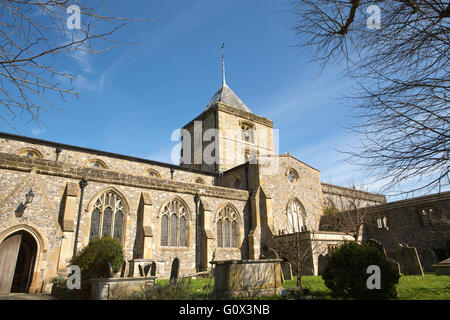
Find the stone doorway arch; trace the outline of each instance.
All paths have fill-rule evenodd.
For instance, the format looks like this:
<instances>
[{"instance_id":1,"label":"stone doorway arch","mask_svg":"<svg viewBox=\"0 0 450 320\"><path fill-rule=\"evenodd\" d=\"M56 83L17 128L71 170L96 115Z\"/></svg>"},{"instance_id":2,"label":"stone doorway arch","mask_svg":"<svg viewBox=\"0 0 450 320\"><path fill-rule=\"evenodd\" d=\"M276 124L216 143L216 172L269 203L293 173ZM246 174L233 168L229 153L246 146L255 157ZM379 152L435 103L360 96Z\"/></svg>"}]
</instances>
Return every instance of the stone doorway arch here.
<instances>
[{"instance_id":1,"label":"stone doorway arch","mask_svg":"<svg viewBox=\"0 0 450 320\"><path fill-rule=\"evenodd\" d=\"M41 278L38 271L38 266L41 258L41 253L46 252L48 248L46 240L32 227L23 225L19 225L11 228L0 233L0 294L8 294L12 292L35 293L41 289Z\"/></svg>"},{"instance_id":2,"label":"stone doorway arch","mask_svg":"<svg viewBox=\"0 0 450 320\"><path fill-rule=\"evenodd\" d=\"M37 254L37 244L32 235L25 231L21 230L7 237L0 245L0 294L8 294L11 292L28 292L33 277L33 273Z\"/></svg>"}]
</instances>

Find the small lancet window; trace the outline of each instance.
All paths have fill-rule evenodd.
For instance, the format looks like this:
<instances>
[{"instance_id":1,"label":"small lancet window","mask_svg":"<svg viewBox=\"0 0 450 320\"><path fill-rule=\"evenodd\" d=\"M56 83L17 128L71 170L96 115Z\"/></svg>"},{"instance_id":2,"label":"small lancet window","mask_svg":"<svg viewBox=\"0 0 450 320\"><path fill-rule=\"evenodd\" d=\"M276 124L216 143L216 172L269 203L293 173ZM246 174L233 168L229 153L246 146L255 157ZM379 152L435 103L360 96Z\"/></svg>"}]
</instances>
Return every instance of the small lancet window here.
<instances>
[{"instance_id":1,"label":"small lancet window","mask_svg":"<svg viewBox=\"0 0 450 320\"><path fill-rule=\"evenodd\" d=\"M241 124L242 140L252 143L254 142L254 127L253 125L249 123L243 122Z\"/></svg>"}]
</instances>

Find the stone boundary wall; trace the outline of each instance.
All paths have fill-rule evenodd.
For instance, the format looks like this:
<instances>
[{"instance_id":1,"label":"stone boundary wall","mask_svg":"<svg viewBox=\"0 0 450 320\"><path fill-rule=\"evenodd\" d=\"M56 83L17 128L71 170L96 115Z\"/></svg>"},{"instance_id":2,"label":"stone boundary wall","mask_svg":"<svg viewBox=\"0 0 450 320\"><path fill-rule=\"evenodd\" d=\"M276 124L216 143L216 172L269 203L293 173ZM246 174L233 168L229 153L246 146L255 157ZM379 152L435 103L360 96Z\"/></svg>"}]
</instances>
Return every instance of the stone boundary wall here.
<instances>
[{"instance_id":1,"label":"stone boundary wall","mask_svg":"<svg viewBox=\"0 0 450 320\"><path fill-rule=\"evenodd\" d=\"M35 158L31 158L5 153L0 153L0 168L8 170L17 171L30 172L34 167L39 174L76 179L80 179L83 177L89 181L93 181L112 184L142 188L167 191L188 194L198 194L202 196L213 197L236 200L248 200L249 196L248 191L228 188L196 184L158 178L139 176L102 169L94 168L82 167L71 164Z\"/></svg>"},{"instance_id":2,"label":"stone boundary wall","mask_svg":"<svg viewBox=\"0 0 450 320\"><path fill-rule=\"evenodd\" d=\"M332 195L338 195L348 198L349 194L357 196L359 199L377 203L386 203L386 196L381 194L372 193L365 191L334 185L322 182L322 190L325 196L329 194Z\"/></svg>"},{"instance_id":3,"label":"stone boundary wall","mask_svg":"<svg viewBox=\"0 0 450 320\"><path fill-rule=\"evenodd\" d=\"M446 241L450 241L450 192L440 193L387 203L385 204L358 209L358 215L362 216L363 222L363 228L362 235L364 240L373 239L381 242L388 252L388 254L393 254L397 249L398 244L409 245L417 248L420 257L428 249L436 249L445 247ZM319 230L324 230L331 226L336 226L333 221L338 217L345 219L350 219L347 211L332 214L326 214L321 217ZM344 222L337 225L346 225ZM347 230L335 230L345 232Z\"/></svg>"}]
</instances>

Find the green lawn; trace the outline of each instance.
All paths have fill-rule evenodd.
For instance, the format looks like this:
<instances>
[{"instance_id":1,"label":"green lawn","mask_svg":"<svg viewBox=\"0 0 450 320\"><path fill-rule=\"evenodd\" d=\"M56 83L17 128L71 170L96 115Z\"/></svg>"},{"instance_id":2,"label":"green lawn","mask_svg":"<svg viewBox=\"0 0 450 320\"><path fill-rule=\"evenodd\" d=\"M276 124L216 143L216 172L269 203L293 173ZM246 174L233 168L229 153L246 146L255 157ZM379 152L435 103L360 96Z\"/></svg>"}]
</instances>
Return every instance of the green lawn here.
<instances>
[{"instance_id":1,"label":"green lawn","mask_svg":"<svg viewBox=\"0 0 450 320\"><path fill-rule=\"evenodd\" d=\"M450 300L450 276L437 276L433 274L426 274L423 276L402 276L397 287L399 299L404 300ZM303 287L311 290L313 296L315 296L320 299L332 299L330 290L325 286L324 282L320 276L303 276ZM287 288L296 285L296 279L290 281L286 281L283 287Z\"/></svg>"},{"instance_id":2,"label":"green lawn","mask_svg":"<svg viewBox=\"0 0 450 320\"><path fill-rule=\"evenodd\" d=\"M404 300L450 300L450 276L437 276L433 274L427 274L424 276L402 276L397 287L399 295L399 299ZM189 290L189 298L194 299L214 299L214 281L209 279L196 279L190 281ZM308 288L316 299L332 299L330 290L325 285L321 276L303 276L303 287ZM287 281L282 285L285 288L296 286L296 277L293 280ZM158 280L157 285L168 285L168 280ZM271 297L268 299L280 299L280 297Z\"/></svg>"},{"instance_id":3,"label":"green lawn","mask_svg":"<svg viewBox=\"0 0 450 320\"><path fill-rule=\"evenodd\" d=\"M398 287L398 291L400 299L407 300L450 300L450 276L437 276L433 274L425 274L425 276L401 276Z\"/></svg>"}]
</instances>

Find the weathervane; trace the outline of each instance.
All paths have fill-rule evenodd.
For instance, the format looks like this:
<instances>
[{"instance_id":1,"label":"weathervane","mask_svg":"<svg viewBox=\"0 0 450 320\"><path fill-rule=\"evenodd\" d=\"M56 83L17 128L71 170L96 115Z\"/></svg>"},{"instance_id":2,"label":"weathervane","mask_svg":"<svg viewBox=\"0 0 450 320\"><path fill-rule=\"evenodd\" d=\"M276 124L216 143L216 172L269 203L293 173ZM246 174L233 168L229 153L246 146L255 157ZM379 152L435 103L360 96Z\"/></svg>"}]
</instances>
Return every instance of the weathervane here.
<instances>
[{"instance_id":1,"label":"weathervane","mask_svg":"<svg viewBox=\"0 0 450 320\"><path fill-rule=\"evenodd\" d=\"M224 49L225 43L223 43L221 49L222 47L222 86L226 84L225 75L225 70L224 53Z\"/></svg>"}]
</instances>

